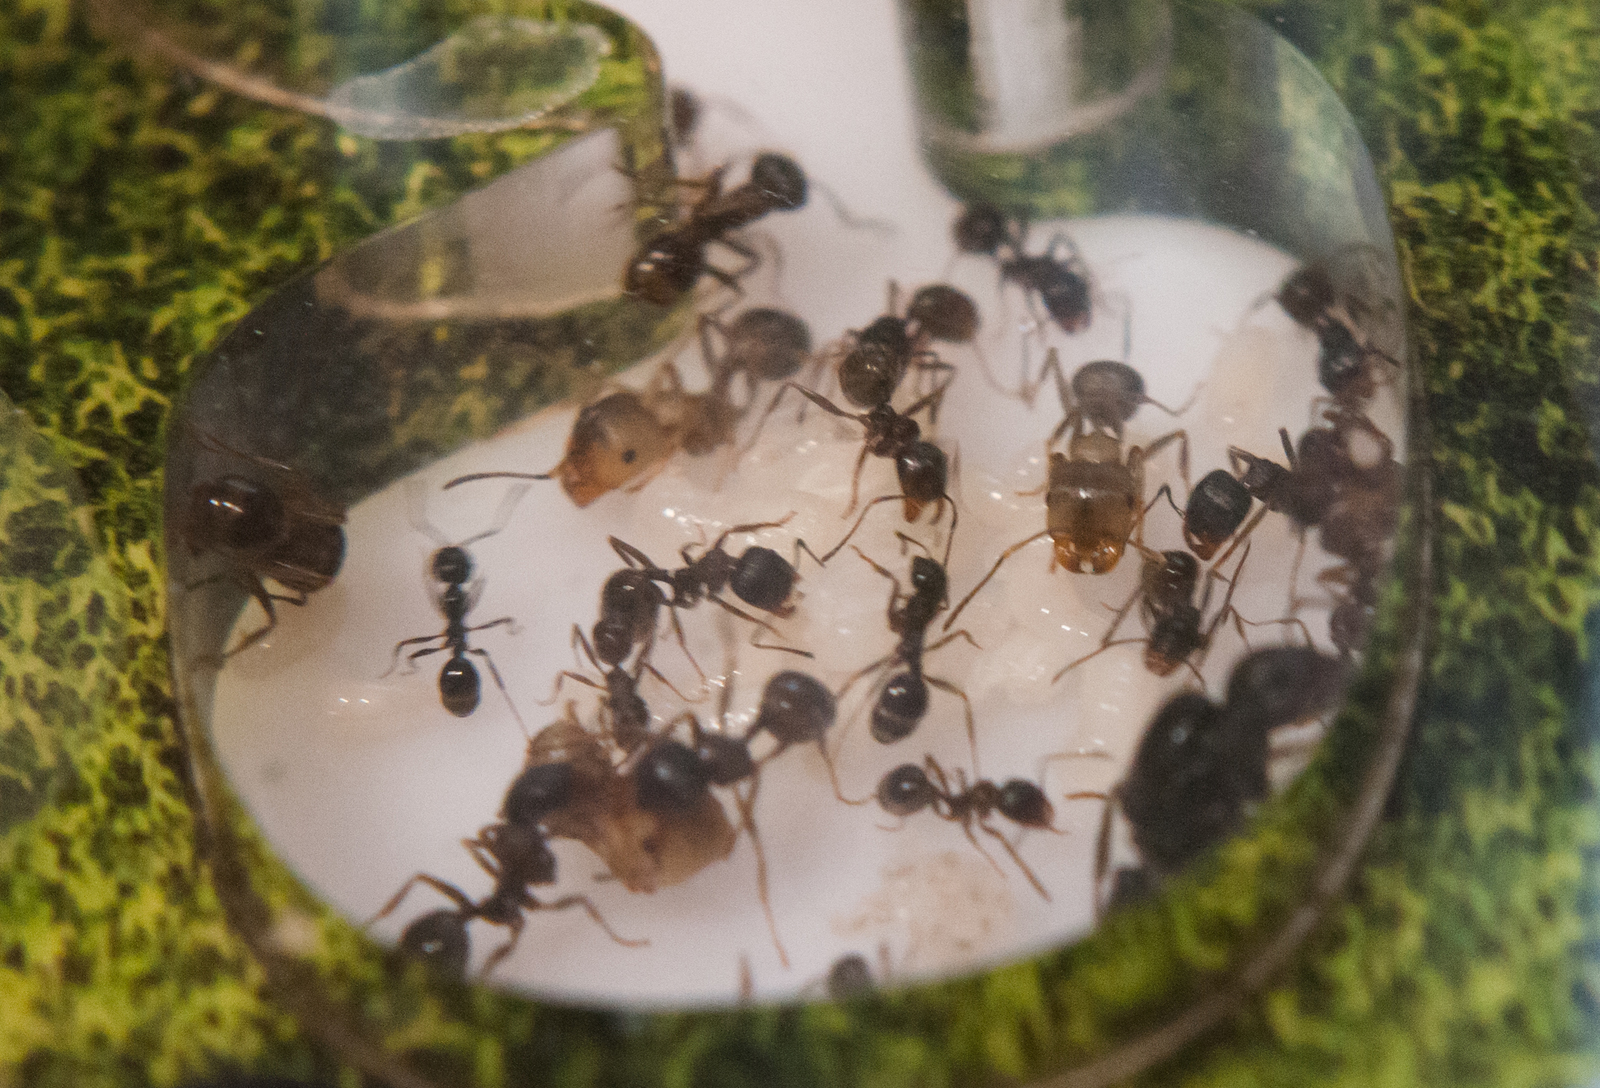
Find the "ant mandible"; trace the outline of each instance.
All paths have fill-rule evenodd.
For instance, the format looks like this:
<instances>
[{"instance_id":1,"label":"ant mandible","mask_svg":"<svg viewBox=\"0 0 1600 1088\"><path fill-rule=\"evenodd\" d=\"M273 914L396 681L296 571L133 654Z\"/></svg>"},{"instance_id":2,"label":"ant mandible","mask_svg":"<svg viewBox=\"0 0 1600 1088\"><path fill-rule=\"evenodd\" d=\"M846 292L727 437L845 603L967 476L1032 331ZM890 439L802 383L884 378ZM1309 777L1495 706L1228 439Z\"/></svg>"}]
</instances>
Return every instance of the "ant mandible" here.
<instances>
[{"instance_id":1,"label":"ant mandible","mask_svg":"<svg viewBox=\"0 0 1600 1088\"><path fill-rule=\"evenodd\" d=\"M642 246L624 272L623 289L626 294L660 306L671 306L693 289L704 274L740 293L739 279L757 265L759 258L753 250L728 235L774 211L796 210L806 204L807 180L800 166L789 156L768 152L758 155L752 164L749 181L724 192L722 186L725 165L699 181L679 181L680 185L700 187L705 192L690 209L685 221L664 230ZM707 261L706 249L715 242L746 259L744 268L730 274Z\"/></svg>"},{"instance_id":2,"label":"ant mandible","mask_svg":"<svg viewBox=\"0 0 1600 1088\"><path fill-rule=\"evenodd\" d=\"M196 444L207 451L226 454L277 474L283 482L276 488L242 475L229 474L192 485L183 514L181 534L191 556L213 551L229 565L229 571L192 582L187 591L215 581L231 580L245 589L262 607L268 622L242 638L221 656L226 660L266 637L278 624L274 601L304 606L310 594L328 586L341 569L345 553L344 509L315 496L303 475L288 465L234 448L214 436L190 428ZM290 592L285 594L270 592L265 583L269 579Z\"/></svg>"},{"instance_id":3,"label":"ant mandible","mask_svg":"<svg viewBox=\"0 0 1600 1088\"><path fill-rule=\"evenodd\" d=\"M447 544L419 512L414 512L413 524L441 545L430 557L428 569L437 588L430 591L436 608L447 623L444 630L437 634L404 639L396 643L387 677L399 664L404 647L423 646L406 657L409 666L423 657L448 650L451 655L439 671L438 688L442 706L456 717L467 717L480 705L481 680L468 655L482 657L524 734L528 732L487 649L470 647L469 634L502 626L516 628L514 619L508 616L470 627L465 623L482 590L482 577L474 578L474 563L468 547L501 531L527 488L526 484L510 489L489 528L457 544Z\"/></svg>"},{"instance_id":4,"label":"ant mandible","mask_svg":"<svg viewBox=\"0 0 1600 1088\"><path fill-rule=\"evenodd\" d=\"M981 202L968 205L954 223L953 232L957 248L965 253L991 256L997 260L1002 282L1012 282L1026 292L1031 306L1035 295L1053 321L1067 334L1078 333L1090 325L1092 294L1088 270L1071 239L1063 233L1054 236L1044 252L1030 255L1023 251L1027 230L1024 220L1010 216L991 204ZM1064 259L1056 255L1056 248L1065 244L1069 255Z\"/></svg>"}]
</instances>

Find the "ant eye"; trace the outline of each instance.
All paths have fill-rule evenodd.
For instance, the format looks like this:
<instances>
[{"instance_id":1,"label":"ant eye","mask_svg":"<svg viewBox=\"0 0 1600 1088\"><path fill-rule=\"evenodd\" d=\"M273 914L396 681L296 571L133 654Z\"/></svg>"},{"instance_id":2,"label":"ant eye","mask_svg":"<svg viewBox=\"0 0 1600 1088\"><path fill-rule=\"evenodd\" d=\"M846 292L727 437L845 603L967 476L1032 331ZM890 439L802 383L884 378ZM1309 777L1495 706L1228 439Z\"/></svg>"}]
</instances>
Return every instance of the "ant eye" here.
<instances>
[{"instance_id":1,"label":"ant eye","mask_svg":"<svg viewBox=\"0 0 1600 1088\"><path fill-rule=\"evenodd\" d=\"M628 449L623 452L621 459L624 464L633 464L637 458L637 451L633 449Z\"/></svg>"}]
</instances>

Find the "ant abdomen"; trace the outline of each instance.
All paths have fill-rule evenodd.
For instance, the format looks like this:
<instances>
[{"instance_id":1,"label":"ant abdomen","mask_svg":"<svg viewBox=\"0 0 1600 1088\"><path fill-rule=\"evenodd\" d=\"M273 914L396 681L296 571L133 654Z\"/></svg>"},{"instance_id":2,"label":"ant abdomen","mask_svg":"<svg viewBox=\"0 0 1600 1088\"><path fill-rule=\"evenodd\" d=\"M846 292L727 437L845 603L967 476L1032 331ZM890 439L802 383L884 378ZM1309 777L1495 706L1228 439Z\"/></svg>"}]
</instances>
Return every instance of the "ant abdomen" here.
<instances>
[{"instance_id":1,"label":"ant abdomen","mask_svg":"<svg viewBox=\"0 0 1600 1088\"><path fill-rule=\"evenodd\" d=\"M1053 807L1041 788L1033 782L1021 779L1011 779L999 787L996 807L1002 815L1021 826L1036 828L1047 828L1053 825L1054 817Z\"/></svg>"},{"instance_id":2,"label":"ant abdomen","mask_svg":"<svg viewBox=\"0 0 1600 1088\"><path fill-rule=\"evenodd\" d=\"M746 744L726 735L714 733L704 733L698 738L694 752L712 784L726 786L749 778L755 771L755 765Z\"/></svg>"},{"instance_id":3,"label":"ant abdomen","mask_svg":"<svg viewBox=\"0 0 1600 1088\"><path fill-rule=\"evenodd\" d=\"M948 486L948 461L942 450L934 443L921 439L902 446L895 459L897 477L904 497L902 502L905 519L909 522L916 521L926 504L938 502L946 493Z\"/></svg>"},{"instance_id":4,"label":"ant abdomen","mask_svg":"<svg viewBox=\"0 0 1600 1088\"><path fill-rule=\"evenodd\" d=\"M876 796L880 806L891 815L903 817L912 815L934 803L938 796L936 789L921 767L914 764L902 764L892 770L880 781Z\"/></svg>"},{"instance_id":5,"label":"ant abdomen","mask_svg":"<svg viewBox=\"0 0 1600 1088\"><path fill-rule=\"evenodd\" d=\"M401 951L447 976L457 978L465 976L470 950L466 919L459 910L439 909L420 916L406 926L398 943Z\"/></svg>"},{"instance_id":6,"label":"ant abdomen","mask_svg":"<svg viewBox=\"0 0 1600 1088\"><path fill-rule=\"evenodd\" d=\"M477 670L464 656L457 654L449 659L441 670L438 681L441 703L448 712L457 717L467 717L478 707L481 696L481 681Z\"/></svg>"},{"instance_id":7,"label":"ant abdomen","mask_svg":"<svg viewBox=\"0 0 1600 1088\"><path fill-rule=\"evenodd\" d=\"M800 371L810 353L812 345L809 328L800 318L779 309L759 307L744 311L725 328L727 342L726 363L729 370L742 370L760 380L783 380Z\"/></svg>"},{"instance_id":8,"label":"ant abdomen","mask_svg":"<svg viewBox=\"0 0 1600 1088\"><path fill-rule=\"evenodd\" d=\"M904 320L893 316L884 316L878 318L856 335L855 346L840 364L838 375L841 391L846 399L858 408L871 409L888 403L904 376L907 360L911 353L911 339Z\"/></svg>"},{"instance_id":9,"label":"ant abdomen","mask_svg":"<svg viewBox=\"0 0 1600 1088\"><path fill-rule=\"evenodd\" d=\"M927 712L929 701L928 685L920 675L909 671L893 676L883 689L871 713L871 736L880 743L889 744L900 740L913 733Z\"/></svg>"},{"instance_id":10,"label":"ant abdomen","mask_svg":"<svg viewBox=\"0 0 1600 1088\"><path fill-rule=\"evenodd\" d=\"M797 577L797 570L775 550L759 546L752 546L740 557L731 574L728 583L736 597L753 607L764 611L776 613L783 609L792 594Z\"/></svg>"},{"instance_id":11,"label":"ant abdomen","mask_svg":"<svg viewBox=\"0 0 1600 1088\"><path fill-rule=\"evenodd\" d=\"M758 155L751 167L750 184L766 197L774 210L794 210L804 206L807 198L807 179L801 167L791 157L769 152Z\"/></svg>"},{"instance_id":12,"label":"ant abdomen","mask_svg":"<svg viewBox=\"0 0 1600 1088\"><path fill-rule=\"evenodd\" d=\"M660 813L683 813L694 809L706 796L710 778L707 768L693 749L679 741L667 739L654 744L641 758L633 773L637 805L645 811Z\"/></svg>"},{"instance_id":13,"label":"ant abdomen","mask_svg":"<svg viewBox=\"0 0 1600 1088\"><path fill-rule=\"evenodd\" d=\"M953 232L957 247L963 252L974 254L993 255L1009 238L1008 218L997 206L980 201L966 206L954 225Z\"/></svg>"},{"instance_id":14,"label":"ant abdomen","mask_svg":"<svg viewBox=\"0 0 1600 1088\"><path fill-rule=\"evenodd\" d=\"M906 319L917 326L918 333L936 340L952 343L967 343L976 338L980 323L980 316L976 305L967 294L949 285L933 284L917 289L908 305Z\"/></svg>"},{"instance_id":15,"label":"ant abdomen","mask_svg":"<svg viewBox=\"0 0 1600 1088\"><path fill-rule=\"evenodd\" d=\"M764 731L772 735L781 749L807 742L821 743L836 717L836 700L831 691L811 676L795 671L784 671L773 676L766 685L755 721L749 735Z\"/></svg>"},{"instance_id":16,"label":"ant abdomen","mask_svg":"<svg viewBox=\"0 0 1600 1088\"><path fill-rule=\"evenodd\" d=\"M507 823L528 828L535 827L549 815L569 804L573 797L574 770L571 763L563 761L533 765L522 771L507 792L502 808L502 817Z\"/></svg>"}]
</instances>

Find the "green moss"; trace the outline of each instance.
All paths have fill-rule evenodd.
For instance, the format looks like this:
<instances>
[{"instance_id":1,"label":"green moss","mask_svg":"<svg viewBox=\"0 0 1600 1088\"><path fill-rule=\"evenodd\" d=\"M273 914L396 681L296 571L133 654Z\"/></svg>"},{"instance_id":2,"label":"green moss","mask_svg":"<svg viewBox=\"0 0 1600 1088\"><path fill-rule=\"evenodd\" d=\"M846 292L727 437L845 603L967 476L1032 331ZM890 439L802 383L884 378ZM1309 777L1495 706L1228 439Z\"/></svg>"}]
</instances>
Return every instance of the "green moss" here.
<instances>
[{"instance_id":1,"label":"green moss","mask_svg":"<svg viewBox=\"0 0 1600 1088\"><path fill-rule=\"evenodd\" d=\"M0 578L6 673L29 652L53 666L33 683L60 703L0 735L7 767L71 767L0 836L0 1085L170 1086L220 1061L355 1084L356 1074L307 1037L301 994L321 988L396 1054L444 1083L588 1085L943 1085L1023 1079L1086 1059L1181 1008L1303 895L1317 840L1347 801L1385 680L1377 669L1314 770L1254 829L1151 906L1123 914L1085 943L993 974L833 1007L640 1017L528 1005L487 992L433 984L315 906L253 841L244 844L263 907L303 952L303 974L268 977L225 922L188 808L166 668L159 552L161 429L200 352L274 287L377 229L440 203L553 145L545 132L380 147L298 114L263 109L108 50L62 0L0 1L0 382L85 482L87 507L39 476L40 493L3 509L9 575L46 573L25 624ZM1594 735L1600 696L1587 685L1600 571L1600 490L1589 436L1600 405L1600 182L1600 27L1582 2L1398 4L1304 0L1247 4L1292 35L1350 104L1386 183L1411 297L1412 334L1429 392L1438 519L1437 616L1424 703L1390 811L1346 896L1287 973L1228 1027L1145 1080L1188 1084L1513 1085L1575 1082L1593 1073L1599 1011ZM229 12L204 45L272 57L274 79L314 92L351 67L379 67L430 41L467 6L340 5L372 33L359 56L332 56L334 8L195 3L172 13ZM41 723L91 695L110 711L53 753ZM79 510L90 514L100 554L60 545ZM1391 649L1405 603L1392 595L1383 614ZM455 387L417 393L430 412ZM108 618L89 623L95 585Z\"/></svg>"}]
</instances>

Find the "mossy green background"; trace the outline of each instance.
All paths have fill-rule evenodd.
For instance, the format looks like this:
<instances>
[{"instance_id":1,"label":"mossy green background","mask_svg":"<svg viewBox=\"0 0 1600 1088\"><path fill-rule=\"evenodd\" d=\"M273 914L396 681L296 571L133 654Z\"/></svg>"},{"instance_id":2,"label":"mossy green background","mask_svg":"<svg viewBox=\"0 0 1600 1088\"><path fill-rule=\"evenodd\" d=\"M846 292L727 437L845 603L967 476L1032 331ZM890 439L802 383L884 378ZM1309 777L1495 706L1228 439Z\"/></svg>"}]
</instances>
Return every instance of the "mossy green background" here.
<instances>
[{"instance_id":1,"label":"mossy green background","mask_svg":"<svg viewBox=\"0 0 1600 1088\"><path fill-rule=\"evenodd\" d=\"M1310 0L1247 4L1304 49L1352 108L1389 194L1431 414L1438 517L1437 618L1420 714L1392 802L1354 882L1287 974L1228 1025L1146 1080L1185 1085L1545 1085L1584 1082L1599 1071L1600 811L1594 795L1600 686L1589 679L1600 630L1600 485L1590 435L1600 407L1600 15L1584 1L1419 4ZM195 835L167 671L159 534L162 428L192 366L229 325L286 280L377 229L433 207L549 146L553 137L522 133L393 146L342 136L320 120L259 107L106 48L66 0L0 0L0 385L80 477L99 557L43 572L41 622L0 639L0 669L9 681L45 660L94 722L38 758L65 762L0 835L0 1085L167 1086L225 1065L358 1084L361 1075L307 1034L225 922ZM1313 775L1257 829L1151 909L1126 914L1087 943L1037 961L856 1006L636 1018L524 1005L486 992L436 989L285 889L278 905L304 919L323 984L381 1032L387 1049L448 1084L947 1085L1022 1080L1086 1058L1182 1006L1264 921L1281 915L1303 891L1316 831L1331 822L1372 727L1356 716ZM0 686L5 743L42 705L21 683ZM114 621L63 629L97 580ZM34 482L67 508L70 495L38 470ZM63 637L94 654L61 653Z\"/></svg>"}]
</instances>

